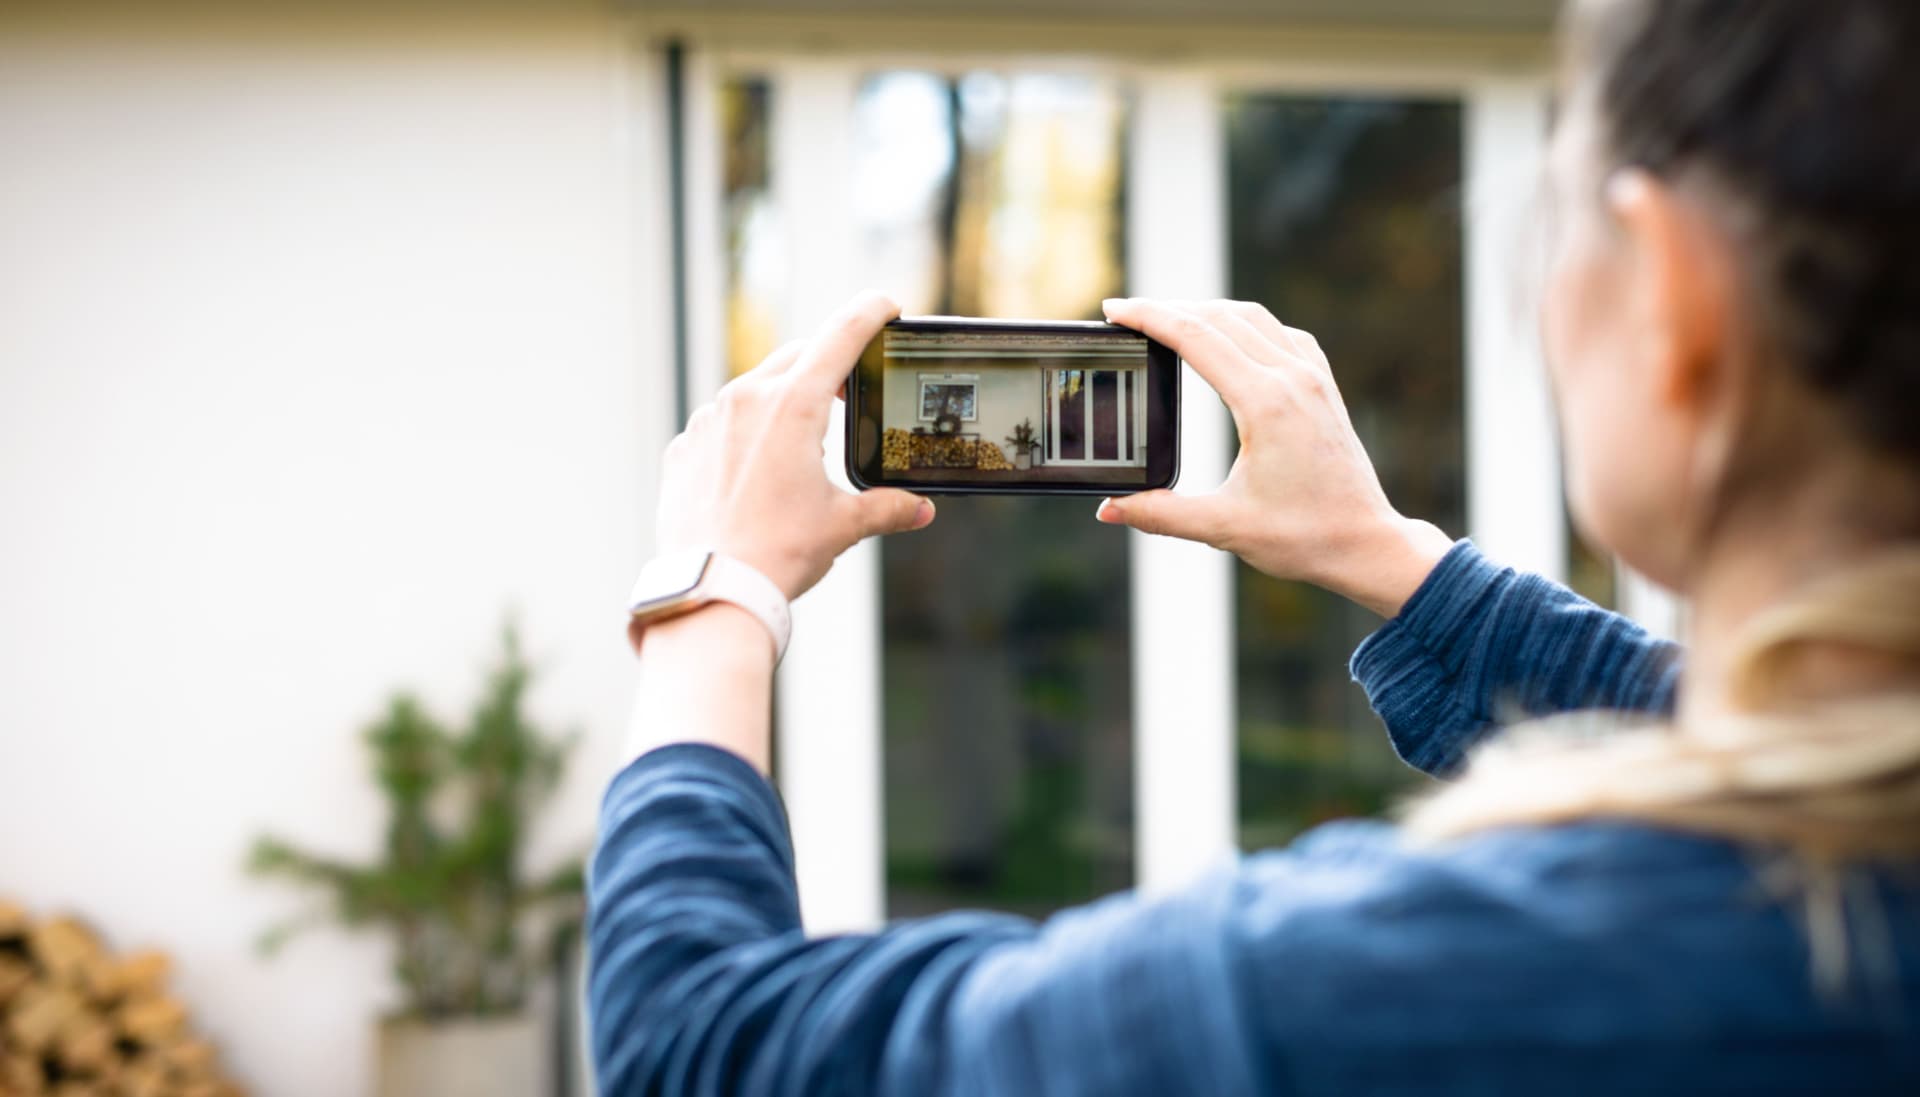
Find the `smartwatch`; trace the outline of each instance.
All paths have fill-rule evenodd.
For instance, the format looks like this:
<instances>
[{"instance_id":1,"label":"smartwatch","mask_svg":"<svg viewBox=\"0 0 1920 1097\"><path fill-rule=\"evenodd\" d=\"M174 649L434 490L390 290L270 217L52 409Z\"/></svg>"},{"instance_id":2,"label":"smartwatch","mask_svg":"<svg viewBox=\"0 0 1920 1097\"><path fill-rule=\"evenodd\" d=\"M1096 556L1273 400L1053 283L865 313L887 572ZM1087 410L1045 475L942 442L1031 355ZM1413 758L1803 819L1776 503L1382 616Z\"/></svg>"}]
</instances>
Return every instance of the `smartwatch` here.
<instances>
[{"instance_id":1,"label":"smartwatch","mask_svg":"<svg viewBox=\"0 0 1920 1097\"><path fill-rule=\"evenodd\" d=\"M776 665L784 655L791 633L790 603L778 586L754 567L723 553L699 550L662 555L645 564L629 598L629 639L638 652L646 627L692 611L714 602L727 602L747 611L767 627L773 642Z\"/></svg>"}]
</instances>

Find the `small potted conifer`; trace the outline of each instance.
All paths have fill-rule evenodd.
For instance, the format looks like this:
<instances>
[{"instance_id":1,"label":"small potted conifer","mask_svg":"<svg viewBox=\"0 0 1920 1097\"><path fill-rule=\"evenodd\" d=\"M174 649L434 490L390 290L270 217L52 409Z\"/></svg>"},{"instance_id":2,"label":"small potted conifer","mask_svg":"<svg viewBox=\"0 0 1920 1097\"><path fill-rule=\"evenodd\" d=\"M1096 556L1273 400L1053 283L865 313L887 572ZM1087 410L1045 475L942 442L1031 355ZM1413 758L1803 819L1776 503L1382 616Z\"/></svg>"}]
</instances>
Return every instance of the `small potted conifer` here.
<instances>
[{"instance_id":1,"label":"small potted conifer","mask_svg":"<svg viewBox=\"0 0 1920 1097\"><path fill-rule=\"evenodd\" d=\"M1031 468L1033 451L1040 445L1030 418L1022 421L1005 440L1012 452L1015 468L1023 470Z\"/></svg>"},{"instance_id":2,"label":"small potted conifer","mask_svg":"<svg viewBox=\"0 0 1920 1097\"><path fill-rule=\"evenodd\" d=\"M391 935L401 1007L379 1023L377 1093L382 1097L519 1097L546 1092L555 1069L547 1029L529 1008L530 988L546 957L525 943L536 925L568 940L577 928L582 905L583 865L575 860L534 879L522 874L522 851L532 815L553 791L571 742L545 736L522 712L531 672L509 627L503 657L490 672L482 698L464 729L444 726L405 693L391 699L385 713L363 732L389 815L379 859L360 865L303 850L271 836L258 839L251 852L250 871L307 886L324 897L314 916L278 926L264 934L261 947L270 953L312 920L329 918L350 929L375 928Z\"/></svg>"}]
</instances>

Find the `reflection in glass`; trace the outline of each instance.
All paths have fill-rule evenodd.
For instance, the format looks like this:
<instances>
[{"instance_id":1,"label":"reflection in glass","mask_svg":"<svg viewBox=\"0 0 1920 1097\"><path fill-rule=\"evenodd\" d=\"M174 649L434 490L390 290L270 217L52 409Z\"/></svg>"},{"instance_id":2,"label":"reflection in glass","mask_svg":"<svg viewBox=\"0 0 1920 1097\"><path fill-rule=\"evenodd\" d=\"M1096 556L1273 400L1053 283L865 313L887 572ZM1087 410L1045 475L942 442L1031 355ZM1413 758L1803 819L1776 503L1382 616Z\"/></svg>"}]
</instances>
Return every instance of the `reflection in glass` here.
<instances>
[{"instance_id":1,"label":"reflection in glass","mask_svg":"<svg viewBox=\"0 0 1920 1097\"><path fill-rule=\"evenodd\" d=\"M1460 221L1461 111L1455 102L1252 95L1228 105L1231 293L1267 305L1283 322L1313 332L1329 356L1355 426L1399 509L1457 532L1464 524L1462 242ZM1316 588L1273 580L1242 565L1236 589L1241 842L1248 847L1275 845L1325 818L1377 813L1412 786L1418 776L1395 757L1376 718L1344 669L1352 649L1381 622L1370 613Z\"/></svg>"},{"instance_id":2,"label":"reflection in glass","mask_svg":"<svg viewBox=\"0 0 1920 1097\"><path fill-rule=\"evenodd\" d=\"M1060 370L1056 375L1059 395L1056 404L1061 440L1058 455L1060 460L1082 460L1086 457L1084 439L1085 404L1081 372L1077 370Z\"/></svg>"},{"instance_id":3,"label":"reflection in glass","mask_svg":"<svg viewBox=\"0 0 1920 1097\"><path fill-rule=\"evenodd\" d=\"M934 527L882 545L885 824L889 914L901 916L960 906L984 906L1039 914L1131 885L1132 835L1128 569L1125 532L1094 523L1086 500L946 497ZM1121 97L1111 84L1052 76L894 72L871 77L858 95L854 125L860 265L868 282L889 287L908 313L1060 318L1097 318L1100 300L1120 289ZM1061 371L1051 383L1063 444L1085 455L1085 387L1080 371ZM1045 428L1057 418L1036 406L1031 419Z\"/></svg>"},{"instance_id":4,"label":"reflection in glass","mask_svg":"<svg viewBox=\"0 0 1920 1097\"><path fill-rule=\"evenodd\" d=\"M778 219L769 184L769 149L770 93L768 83L762 78L733 78L722 83L719 101L724 183L722 220L727 252L727 363L730 376L737 376L758 363L777 346L778 304L785 276Z\"/></svg>"},{"instance_id":5,"label":"reflection in glass","mask_svg":"<svg viewBox=\"0 0 1920 1097\"><path fill-rule=\"evenodd\" d=\"M1569 514L1567 518L1567 585L1576 592L1599 605L1611 608L1619 608L1619 589L1614 561L1611 555L1595 547L1580 533Z\"/></svg>"},{"instance_id":6,"label":"reflection in glass","mask_svg":"<svg viewBox=\"0 0 1920 1097\"><path fill-rule=\"evenodd\" d=\"M1119 455L1119 416L1117 375L1115 371L1100 370L1092 372L1092 386L1093 456L1095 460L1117 460Z\"/></svg>"}]
</instances>

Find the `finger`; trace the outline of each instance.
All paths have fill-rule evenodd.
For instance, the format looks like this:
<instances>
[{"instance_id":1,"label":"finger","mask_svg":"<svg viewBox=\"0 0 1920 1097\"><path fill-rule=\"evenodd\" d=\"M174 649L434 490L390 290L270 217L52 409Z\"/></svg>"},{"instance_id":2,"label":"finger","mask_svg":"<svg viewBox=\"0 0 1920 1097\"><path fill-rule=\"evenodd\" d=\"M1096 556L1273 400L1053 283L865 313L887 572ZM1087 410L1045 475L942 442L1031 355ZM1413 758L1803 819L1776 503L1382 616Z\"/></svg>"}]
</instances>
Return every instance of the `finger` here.
<instances>
[{"instance_id":1,"label":"finger","mask_svg":"<svg viewBox=\"0 0 1920 1097\"><path fill-rule=\"evenodd\" d=\"M1332 381L1331 368L1315 337L1302 329L1291 328L1279 321L1264 307L1251 302L1228 300L1215 300L1195 303L1192 308L1214 322L1260 364L1301 370L1328 382Z\"/></svg>"},{"instance_id":2,"label":"finger","mask_svg":"<svg viewBox=\"0 0 1920 1097\"><path fill-rule=\"evenodd\" d=\"M1218 546L1225 526L1223 500L1216 494L1180 495L1164 489L1105 499L1096 512L1096 518L1103 523L1123 525L1146 533L1170 536Z\"/></svg>"},{"instance_id":3,"label":"finger","mask_svg":"<svg viewBox=\"0 0 1920 1097\"><path fill-rule=\"evenodd\" d=\"M1108 300L1102 304L1111 322L1135 329L1168 346L1190 365L1232 406L1247 393L1260 368L1225 334L1204 318L1165 301L1131 298Z\"/></svg>"},{"instance_id":4,"label":"finger","mask_svg":"<svg viewBox=\"0 0 1920 1097\"><path fill-rule=\"evenodd\" d=\"M920 529L931 523L935 515L935 508L931 500L900 489L874 488L849 497L853 509L856 528L862 538Z\"/></svg>"},{"instance_id":5,"label":"finger","mask_svg":"<svg viewBox=\"0 0 1920 1097\"><path fill-rule=\"evenodd\" d=\"M1236 307L1240 302L1217 301L1182 302L1181 307L1202 316L1228 336L1245 355L1263 367L1274 365L1277 359L1293 356L1290 343L1276 342L1272 337L1244 318Z\"/></svg>"},{"instance_id":6,"label":"finger","mask_svg":"<svg viewBox=\"0 0 1920 1097\"><path fill-rule=\"evenodd\" d=\"M708 403L699 406L691 413L682 431L682 437L696 435L710 429L717 414L714 403Z\"/></svg>"},{"instance_id":7,"label":"finger","mask_svg":"<svg viewBox=\"0 0 1920 1097\"><path fill-rule=\"evenodd\" d=\"M899 315L899 306L882 294L869 291L858 296L824 325L808 344L787 374L794 384L817 392L823 399L844 383L865 347L874 339L886 323Z\"/></svg>"},{"instance_id":8,"label":"finger","mask_svg":"<svg viewBox=\"0 0 1920 1097\"><path fill-rule=\"evenodd\" d=\"M808 342L802 338L796 338L785 343L772 352L757 365L739 376L746 378L763 379L778 376L788 371L798 359Z\"/></svg>"},{"instance_id":9,"label":"finger","mask_svg":"<svg viewBox=\"0 0 1920 1097\"><path fill-rule=\"evenodd\" d=\"M1250 325L1269 341L1290 353L1302 354L1304 349L1298 338L1302 333L1287 326L1276 318L1270 310L1256 302L1225 300L1217 303Z\"/></svg>"},{"instance_id":10,"label":"finger","mask_svg":"<svg viewBox=\"0 0 1920 1097\"><path fill-rule=\"evenodd\" d=\"M758 364L724 384L715 396L714 405L727 405L744 397L750 387L762 385L767 379L777 377L790 368L806 345L806 340L796 339L784 344L769 354Z\"/></svg>"},{"instance_id":11,"label":"finger","mask_svg":"<svg viewBox=\"0 0 1920 1097\"><path fill-rule=\"evenodd\" d=\"M1289 340L1296 356L1308 364L1316 371L1331 377L1331 364L1316 338L1311 332L1281 324Z\"/></svg>"},{"instance_id":12,"label":"finger","mask_svg":"<svg viewBox=\"0 0 1920 1097\"><path fill-rule=\"evenodd\" d=\"M1289 326L1277 319L1269 309L1255 302L1222 299L1202 303L1204 312L1212 316L1231 316L1254 329L1264 340L1318 372L1330 373L1328 362L1316 339L1310 332Z\"/></svg>"}]
</instances>

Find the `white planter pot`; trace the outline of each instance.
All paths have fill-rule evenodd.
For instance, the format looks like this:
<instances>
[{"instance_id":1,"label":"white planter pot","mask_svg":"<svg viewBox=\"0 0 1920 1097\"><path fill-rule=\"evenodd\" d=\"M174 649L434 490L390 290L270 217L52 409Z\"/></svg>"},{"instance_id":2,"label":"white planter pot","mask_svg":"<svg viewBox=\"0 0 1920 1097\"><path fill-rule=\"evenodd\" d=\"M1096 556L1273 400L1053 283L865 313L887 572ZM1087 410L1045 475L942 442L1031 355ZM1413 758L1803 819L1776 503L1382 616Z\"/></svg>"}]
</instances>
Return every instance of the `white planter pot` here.
<instances>
[{"instance_id":1,"label":"white planter pot","mask_svg":"<svg viewBox=\"0 0 1920 1097\"><path fill-rule=\"evenodd\" d=\"M1031 468L1032 458L1031 451L1023 448L1015 457L1015 465L1017 469L1025 470Z\"/></svg>"},{"instance_id":2,"label":"white planter pot","mask_svg":"<svg viewBox=\"0 0 1920 1097\"><path fill-rule=\"evenodd\" d=\"M378 1046L378 1097L539 1097L549 1092L551 1074L547 1057L546 1030L535 1015L526 1013L510 1018L437 1021L391 1018L380 1022Z\"/></svg>"}]
</instances>

